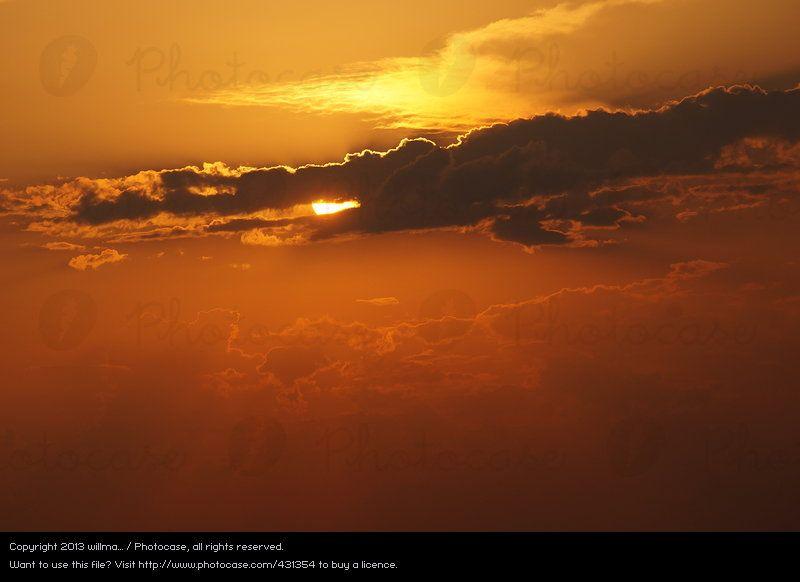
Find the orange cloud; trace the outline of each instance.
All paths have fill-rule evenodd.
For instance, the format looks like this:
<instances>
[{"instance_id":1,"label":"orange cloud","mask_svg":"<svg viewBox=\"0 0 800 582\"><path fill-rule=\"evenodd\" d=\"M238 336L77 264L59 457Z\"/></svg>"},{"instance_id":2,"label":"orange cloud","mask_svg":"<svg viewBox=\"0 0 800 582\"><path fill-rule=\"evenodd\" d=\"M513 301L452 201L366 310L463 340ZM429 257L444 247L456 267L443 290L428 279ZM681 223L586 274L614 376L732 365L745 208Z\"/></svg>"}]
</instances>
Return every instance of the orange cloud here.
<instances>
[{"instance_id":1,"label":"orange cloud","mask_svg":"<svg viewBox=\"0 0 800 582\"><path fill-rule=\"evenodd\" d=\"M356 302L375 306L386 306L395 305L399 304L399 300L395 297L391 296L389 297L382 297L367 299L357 299Z\"/></svg>"},{"instance_id":2,"label":"orange cloud","mask_svg":"<svg viewBox=\"0 0 800 582\"><path fill-rule=\"evenodd\" d=\"M83 245L71 243L64 241L58 241L54 242L50 242L46 243L41 247L48 250L59 251L75 251L84 250L86 247Z\"/></svg>"},{"instance_id":3,"label":"orange cloud","mask_svg":"<svg viewBox=\"0 0 800 582\"><path fill-rule=\"evenodd\" d=\"M98 269L104 265L120 262L126 259L128 255L119 253L116 249L104 249L98 254L86 254L77 256L71 259L67 265L79 271L94 270Z\"/></svg>"}]
</instances>

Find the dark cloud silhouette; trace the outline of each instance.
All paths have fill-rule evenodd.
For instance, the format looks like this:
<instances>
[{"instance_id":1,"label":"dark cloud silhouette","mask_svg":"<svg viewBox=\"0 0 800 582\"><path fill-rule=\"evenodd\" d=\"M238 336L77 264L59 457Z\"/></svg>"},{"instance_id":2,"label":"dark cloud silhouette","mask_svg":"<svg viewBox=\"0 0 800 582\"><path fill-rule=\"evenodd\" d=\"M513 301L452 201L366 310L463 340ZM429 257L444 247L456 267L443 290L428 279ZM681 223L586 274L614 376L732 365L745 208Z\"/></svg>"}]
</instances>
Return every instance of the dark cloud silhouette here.
<instances>
[{"instance_id":1,"label":"dark cloud silhouette","mask_svg":"<svg viewBox=\"0 0 800 582\"><path fill-rule=\"evenodd\" d=\"M284 210L320 199L358 198L362 206L334 215L299 219L308 240L320 240L340 235L481 225L485 221L493 237L526 245L561 244L574 240L568 228L551 228L552 221L569 221L576 227L615 227L631 213L620 205L665 196L663 192L625 183L635 178L724 171L715 165L724 147L746 138L757 137L796 142L800 134L800 90L768 91L748 86L711 89L656 110L630 113L598 110L573 118L550 114L471 131L452 146L441 147L426 139L405 140L387 153L367 151L348 155L342 163L245 170L185 168L160 172L154 182L121 190L116 196L107 196L85 180L78 184L79 195L69 210L72 222L99 226L121 220L143 220L164 213L175 217L216 216L207 232L232 232L256 229L280 229L294 223L295 219L268 220L251 216L263 210Z\"/></svg>"}]
</instances>

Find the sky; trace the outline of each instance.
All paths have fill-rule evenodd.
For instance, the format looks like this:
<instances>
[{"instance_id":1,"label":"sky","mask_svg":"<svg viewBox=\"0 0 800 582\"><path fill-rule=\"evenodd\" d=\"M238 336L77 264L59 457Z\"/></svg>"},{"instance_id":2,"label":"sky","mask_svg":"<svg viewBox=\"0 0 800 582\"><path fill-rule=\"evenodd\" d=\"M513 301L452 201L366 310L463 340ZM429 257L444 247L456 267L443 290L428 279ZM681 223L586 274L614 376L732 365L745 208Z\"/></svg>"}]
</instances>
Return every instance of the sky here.
<instances>
[{"instance_id":1,"label":"sky","mask_svg":"<svg viewBox=\"0 0 800 582\"><path fill-rule=\"evenodd\" d=\"M271 3L240 1L113 2L1 1L0 89L0 226L4 323L0 328L0 464L1 526L11 530L653 530L793 530L800 521L795 495L800 477L799 399L796 392L800 281L797 232L800 184L800 4L786 0L599 0L586 2L364 1Z\"/></svg>"}]
</instances>

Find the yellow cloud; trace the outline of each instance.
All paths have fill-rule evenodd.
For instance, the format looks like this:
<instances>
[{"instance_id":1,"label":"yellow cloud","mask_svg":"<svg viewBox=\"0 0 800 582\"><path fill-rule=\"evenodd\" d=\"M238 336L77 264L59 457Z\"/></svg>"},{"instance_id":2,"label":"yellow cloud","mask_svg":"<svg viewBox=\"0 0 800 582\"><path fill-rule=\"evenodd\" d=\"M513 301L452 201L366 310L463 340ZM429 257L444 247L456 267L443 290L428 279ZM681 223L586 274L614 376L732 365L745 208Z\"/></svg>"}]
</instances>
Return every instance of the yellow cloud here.
<instances>
[{"instance_id":1,"label":"yellow cloud","mask_svg":"<svg viewBox=\"0 0 800 582\"><path fill-rule=\"evenodd\" d=\"M482 28L453 34L446 38L442 47L420 57L400 57L351 64L334 73L291 82L226 89L205 97L186 98L188 102L234 106L268 106L309 113L356 113L370 120L379 128L420 128L448 131L462 131L486 124L527 116L532 113L531 96L514 89L514 81L522 58L532 57L524 46L560 35L573 33L604 9L621 5L658 3L662 0L609 0L575 6L560 4L552 8L539 10L526 17L496 21ZM583 106L598 105L587 101Z\"/></svg>"}]
</instances>

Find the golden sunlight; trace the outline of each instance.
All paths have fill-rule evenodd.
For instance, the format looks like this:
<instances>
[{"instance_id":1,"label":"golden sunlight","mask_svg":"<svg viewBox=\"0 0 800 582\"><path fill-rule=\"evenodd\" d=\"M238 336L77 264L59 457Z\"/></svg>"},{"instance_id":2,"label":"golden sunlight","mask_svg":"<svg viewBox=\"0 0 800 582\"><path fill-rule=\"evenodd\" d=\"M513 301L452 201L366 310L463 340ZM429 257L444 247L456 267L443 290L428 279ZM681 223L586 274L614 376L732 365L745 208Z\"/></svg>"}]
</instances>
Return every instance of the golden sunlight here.
<instances>
[{"instance_id":1,"label":"golden sunlight","mask_svg":"<svg viewBox=\"0 0 800 582\"><path fill-rule=\"evenodd\" d=\"M316 215L325 215L337 213L347 209L356 208L360 207L360 203L356 200L348 200L341 202L330 202L320 201L312 203L312 207Z\"/></svg>"}]
</instances>

